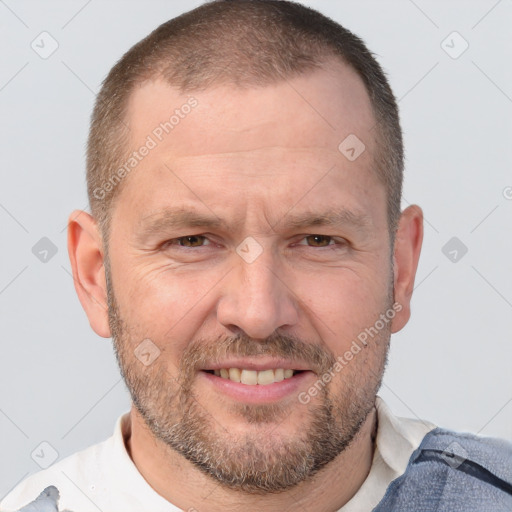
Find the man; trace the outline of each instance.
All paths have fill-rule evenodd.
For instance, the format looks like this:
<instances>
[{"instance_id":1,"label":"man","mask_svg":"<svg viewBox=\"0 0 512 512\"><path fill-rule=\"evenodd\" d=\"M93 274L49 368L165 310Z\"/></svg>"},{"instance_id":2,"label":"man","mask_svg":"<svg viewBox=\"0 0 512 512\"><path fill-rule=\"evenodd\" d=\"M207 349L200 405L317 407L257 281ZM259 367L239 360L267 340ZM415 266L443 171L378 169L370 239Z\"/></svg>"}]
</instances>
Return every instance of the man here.
<instances>
[{"instance_id":1,"label":"man","mask_svg":"<svg viewBox=\"0 0 512 512\"><path fill-rule=\"evenodd\" d=\"M69 251L77 292L95 333L113 338L118 362L134 403L131 411L118 419L113 438L69 457L20 484L2 503L2 510L124 511L218 511L222 510L391 511L512 510L512 446L506 442L446 431L428 422L395 418L378 395L391 335L404 327L410 315L410 303L423 235L421 208L413 205L400 212L403 152L397 105L382 70L360 39L315 11L290 2L274 0L216 0L165 23L129 51L111 70L98 96L92 120L87 159L88 189L92 214L74 211L69 220Z\"/></svg>"}]
</instances>

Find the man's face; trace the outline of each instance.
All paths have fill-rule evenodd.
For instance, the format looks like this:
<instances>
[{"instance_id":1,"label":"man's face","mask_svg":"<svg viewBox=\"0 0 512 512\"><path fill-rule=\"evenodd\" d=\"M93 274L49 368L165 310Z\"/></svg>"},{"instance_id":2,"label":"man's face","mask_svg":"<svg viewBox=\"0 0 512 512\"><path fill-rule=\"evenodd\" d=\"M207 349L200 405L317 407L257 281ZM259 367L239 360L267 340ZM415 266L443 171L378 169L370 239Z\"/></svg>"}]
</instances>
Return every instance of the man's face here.
<instances>
[{"instance_id":1,"label":"man's face","mask_svg":"<svg viewBox=\"0 0 512 512\"><path fill-rule=\"evenodd\" d=\"M390 333L390 322L375 324L391 307L393 298L391 258L385 190L371 167L375 150L372 109L363 85L354 72L338 63L326 68L270 86L242 90L228 85L192 94L198 102L167 134L154 130L190 98L159 81L144 84L132 94L127 117L131 131L131 150L136 150L150 137L157 143L124 181L113 211L108 256L110 323L119 361L138 411L159 442L177 451L224 485L254 491L276 491L291 487L310 476L344 450L372 408L384 368ZM365 151L353 162L337 148L352 133L366 145ZM181 212L191 212L219 223L172 222ZM333 215L335 223L306 225L300 221ZM228 368L239 368L244 383L224 378ZM364 345L357 337L368 328L373 328ZM301 370L282 381L284 370ZM232 369L229 375L236 380L240 372ZM353 359L343 355L352 348ZM344 363L333 370L337 358ZM331 379L322 377L331 369ZM317 393L307 391L316 384Z\"/></svg>"}]
</instances>

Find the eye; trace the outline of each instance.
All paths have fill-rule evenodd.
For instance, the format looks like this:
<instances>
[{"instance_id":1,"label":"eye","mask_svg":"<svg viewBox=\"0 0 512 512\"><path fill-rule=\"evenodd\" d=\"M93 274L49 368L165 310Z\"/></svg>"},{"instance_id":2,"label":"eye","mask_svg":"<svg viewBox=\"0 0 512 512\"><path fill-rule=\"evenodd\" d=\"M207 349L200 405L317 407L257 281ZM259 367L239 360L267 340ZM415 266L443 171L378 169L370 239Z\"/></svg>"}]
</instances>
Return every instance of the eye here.
<instances>
[{"instance_id":1,"label":"eye","mask_svg":"<svg viewBox=\"0 0 512 512\"><path fill-rule=\"evenodd\" d=\"M211 242L203 235L188 235L190 236L185 236L173 239L166 242L165 246L176 246L188 248L201 247L205 245L202 242L208 242L207 246Z\"/></svg>"},{"instance_id":2,"label":"eye","mask_svg":"<svg viewBox=\"0 0 512 512\"><path fill-rule=\"evenodd\" d=\"M305 244L311 247L320 247L320 248L329 246L336 245L334 238L330 236L317 234L314 234L305 236L302 240L305 240L309 243ZM301 243L298 245L306 245ZM332 241L335 244L331 244Z\"/></svg>"},{"instance_id":3,"label":"eye","mask_svg":"<svg viewBox=\"0 0 512 512\"><path fill-rule=\"evenodd\" d=\"M342 239L336 241L334 237L326 235L317 234L305 235L297 245L319 248L335 248L344 246L347 243ZM181 237L175 238L165 242L164 247L181 247L185 249L190 249L208 246L212 245L212 243L205 235L189 235Z\"/></svg>"}]
</instances>

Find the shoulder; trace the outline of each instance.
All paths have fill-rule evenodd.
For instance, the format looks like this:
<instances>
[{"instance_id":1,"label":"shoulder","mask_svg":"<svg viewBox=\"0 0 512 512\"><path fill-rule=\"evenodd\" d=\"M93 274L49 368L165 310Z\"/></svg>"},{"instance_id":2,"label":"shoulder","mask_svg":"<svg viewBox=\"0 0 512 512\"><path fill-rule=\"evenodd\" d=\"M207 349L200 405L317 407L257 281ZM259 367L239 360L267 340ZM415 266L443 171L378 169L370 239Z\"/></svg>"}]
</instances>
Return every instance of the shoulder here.
<instances>
[{"instance_id":1,"label":"shoulder","mask_svg":"<svg viewBox=\"0 0 512 512\"><path fill-rule=\"evenodd\" d=\"M94 489L98 482L104 480L105 461L108 457L108 453L110 449L111 438L75 453L54 464L49 468L31 475L14 488L0 503L0 510L5 511L17 510L33 500L40 494L42 490L50 486L56 487L61 495L73 496L77 504L86 499L81 510L87 510L90 506L85 497L88 492Z\"/></svg>"},{"instance_id":2,"label":"shoulder","mask_svg":"<svg viewBox=\"0 0 512 512\"><path fill-rule=\"evenodd\" d=\"M412 455L405 473L391 483L382 501L374 510L378 512L414 510L435 512L464 510L464 512L479 511L495 512L512 510L512 443L504 440L479 436L467 433L459 433L437 428L427 434L418 448Z\"/></svg>"},{"instance_id":3,"label":"shoulder","mask_svg":"<svg viewBox=\"0 0 512 512\"><path fill-rule=\"evenodd\" d=\"M461 471L466 468L465 464L481 467L485 471L493 473L499 478L512 484L512 443L507 440L489 437L484 437L468 433L460 433L438 428L427 435L420 446L422 453L417 459L416 463L427 457L436 454L440 456L442 460L447 462L449 466L455 469L462 466Z\"/></svg>"}]
</instances>

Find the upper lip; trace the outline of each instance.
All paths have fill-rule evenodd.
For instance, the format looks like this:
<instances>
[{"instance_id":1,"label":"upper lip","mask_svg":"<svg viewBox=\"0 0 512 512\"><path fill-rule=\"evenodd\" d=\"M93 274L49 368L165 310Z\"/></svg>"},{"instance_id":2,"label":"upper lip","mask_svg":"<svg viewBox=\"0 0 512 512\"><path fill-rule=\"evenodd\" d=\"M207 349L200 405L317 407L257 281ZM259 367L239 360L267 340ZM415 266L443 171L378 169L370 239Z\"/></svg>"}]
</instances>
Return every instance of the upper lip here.
<instances>
[{"instance_id":1,"label":"upper lip","mask_svg":"<svg viewBox=\"0 0 512 512\"><path fill-rule=\"evenodd\" d=\"M216 370L233 368L246 369L258 371L261 371L269 369L281 369L304 370L310 370L304 363L290 360L270 358L266 357L251 358L237 358L229 359L216 363L212 363L201 369L204 370Z\"/></svg>"}]
</instances>

